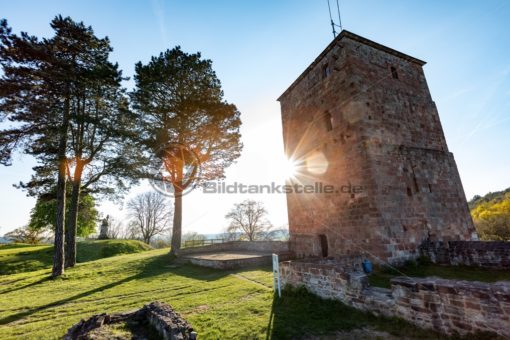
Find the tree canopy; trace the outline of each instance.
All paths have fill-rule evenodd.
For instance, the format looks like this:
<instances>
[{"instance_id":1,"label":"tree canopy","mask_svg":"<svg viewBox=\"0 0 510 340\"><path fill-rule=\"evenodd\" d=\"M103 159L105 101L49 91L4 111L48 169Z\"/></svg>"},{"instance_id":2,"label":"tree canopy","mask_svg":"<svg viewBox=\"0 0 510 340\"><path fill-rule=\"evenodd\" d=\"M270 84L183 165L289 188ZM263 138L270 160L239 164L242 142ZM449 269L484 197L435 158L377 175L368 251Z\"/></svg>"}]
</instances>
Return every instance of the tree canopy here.
<instances>
[{"instance_id":1,"label":"tree canopy","mask_svg":"<svg viewBox=\"0 0 510 340\"><path fill-rule=\"evenodd\" d=\"M29 182L20 184L30 195L39 196L56 186L54 277L63 273L64 239L64 226L67 232L65 266L73 266L76 261L76 246L75 242L79 203L82 189L87 193L106 194L111 198L127 189L126 180L135 181L136 177L130 172L137 167L132 165L137 159L137 150L131 141L137 116L129 109L128 97L121 86L122 74L117 65L107 60L112 50L108 38L98 38L91 27L67 17L56 16L50 23L55 35L47 39L39 39L24 33L14 35L4 19L0 23L0 63L4 73L0 80L0 112L2 119L10 120L13 124L0 132L0 163L10 165L13 152L18 151L35 156L38 163ZM66 183L72 187L68 208L66 208Z\"/></svg>"},{"instance_id":2,"label":"tree canopy","mask_svg":"<svg viewBox=\"0 0 510 340\"><path fill-rule=\"evenodd\" d=\"M478 234L482 240L489 240L510 241L510 190L508 189L502 192L490 193L483 197L477 196L470 202L471 212Z\"/></svg>"},{"instance_id":3,"label":"tree canopy","mask_svg":"<svg viewBox=\"0 0 510 340\"><path fill-rule=\"evenodd\" d=\"M267 219L267 211L261 202L259 202L252 200L246 200L242 202L235 204L229 213L224 217L230 221L230 224L227 230L230 234L237 233L241 234L241 239L245 239L251 241L259 240L267 237L269 232L272 227L271 223Z\"/></svg>"},{"instance_id":4,"label":"tree canopy","mask_svg":"<svg viewBox=\"0 0 510 340\"><path fill-rule=\"evenodd\" d=\"M55 230L55 217L57 204L56 199L55 192L53 189L52 193L38 197L36 204L32 210L31 209L29 227L36 230ZM95 206L95 201L91 194L82 193L78 208L77 231L77 236L86 237L95 232L98 218L98 212ZM69 188L68 190L68 198L71 194ZM71 207L67 205L67 213Z\"/></svg>"},{"instance_id":5,"label":"tree canopy","mask_svg":"<svg viewBox=\"0 0 510 340\"><path fill-rule=\"evenodd\" d=\"M181 247L182 221L182 194L190 186L210 180L223 178L225 169L239 157L242 147L239 130L241 123L240 114L235 105L229 103L224 100L220 81L212 68L212 61L202 58L200 53L189 54L182 51L179 46L151 58L148 64L137 63L135 67L135 88L131 95L134 109L140 112L141 119L139 129L140 143L152 157L148 165L149 170L164 167L167 176L162 179L171 182L174 198L174 215L171 252L175 253ZM190 166L192 171L187 171Z\"/></svg>"},{"instance_id":6,"label":"tree canopy","mask_svg":"<svg viewBox=\"0 0 510 340\"><path fill-rule=\"evenodd\" d=\"M52 276L60 276L64 271L64 232L66 201L66 179L68 139L73 94L78 90L80 81L91 68L91 53L97 45L91 28L81 23L76 23L69 18L58 16L50 23L55 35L48 39L39 39L24 32L19 35L13 34L5 19L0 22L0 62L3 72L0 82L0 113L3 120L7 119L14 124L0 131L0 163L9 165L13 152L18 150L34 156L39 164L34 169L36 174L44 178L32 187L47 192L56 180L56 199L57 203L55 224L54 253Z\"/></svg>"},{"instance_id":7,"label":"tree canopy","mask_svg":"<svg viewBox=\"0 0 510 340\"><path fill-rule=\"evenodd\" d=\"M134 226L136 227L145 243L150 244L150 243L154 236L160 235L170 230L170 221L172 214L171 210L164 196L157 192L146 192L135 197L128 202L127 207Z\"/></svg>"},{"instance_id":8,"label":"tree canopy","mask_svg":"<svg viewBox=\"0 0 510 340\"><path fill-rule=\"evenodd\" d=\"M41 243L45 239L46 231L47 230L34 228L30 226L24 226L13 230L5 234L4 237L10 241L16 243L23 243L35 245Z\"/></svg>"}]
</instances>

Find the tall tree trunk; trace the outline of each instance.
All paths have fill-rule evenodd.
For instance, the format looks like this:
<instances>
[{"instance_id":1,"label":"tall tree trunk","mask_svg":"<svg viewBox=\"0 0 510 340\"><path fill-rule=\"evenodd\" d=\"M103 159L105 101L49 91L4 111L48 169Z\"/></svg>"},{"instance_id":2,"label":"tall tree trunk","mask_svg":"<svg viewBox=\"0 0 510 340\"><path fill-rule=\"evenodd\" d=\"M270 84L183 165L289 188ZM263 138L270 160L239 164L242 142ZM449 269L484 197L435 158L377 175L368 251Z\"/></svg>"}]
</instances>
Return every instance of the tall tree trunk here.
<instances>
[{"instance_id":1,"label":"tall tree trunk","mask_svg":"<svg viewBox=\"0 0 510 340\"><path fill-rule=\"evenodd\" d=\"M170 255L177 255L181 247L182 225L182 189L174 187L175 191L174 205L173 228L172 233L171 246Z\"/></svg>"},{"instance_id":2,"label":"tall tree trunk","mask_svg":"<svg viewBox=\"0 0 510 340\"><path fill-rule=\"evenodd\" d=\"M54 249L52 276L53 278L60 276L64 273L64 247L65 237L64 233L65 221L66 195L66 159L67 135L69 124L69 118L70 104L68 96L65 100L64 105L63 121L59 133L59 141L57 157L58 157L58 173L56 199L57 199L56 218L55 228Z\"/></svg>"},{"instance_id":3,"label":"tall tree trunk","mask_svg":"<svg viewBox=\"0 0 510 340\"><path fill-rule=\"evenodd\" d=\"M65 257L65 268L74 267L76 263L76 245L77 223L79 207L79 202L81 186L81 178L83 167L80 163L77 162L73 179L72 191L70 204L69 211L69 215L67 219Z\"/></svg>"}]
</instances>

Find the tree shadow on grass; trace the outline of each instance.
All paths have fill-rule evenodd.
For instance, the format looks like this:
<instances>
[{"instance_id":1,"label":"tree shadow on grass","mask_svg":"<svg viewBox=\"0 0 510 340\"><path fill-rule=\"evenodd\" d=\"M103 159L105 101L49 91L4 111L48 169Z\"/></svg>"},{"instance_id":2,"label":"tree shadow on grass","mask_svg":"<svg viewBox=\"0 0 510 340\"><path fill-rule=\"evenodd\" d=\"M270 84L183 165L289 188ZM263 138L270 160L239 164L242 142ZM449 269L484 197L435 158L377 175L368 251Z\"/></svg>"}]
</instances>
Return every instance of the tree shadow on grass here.
<instances>
[{"instance_id":1,"label":"tree shadow on grass","mask_svg":"<svg viewBox=\"0 0 510 340\"><path fill-rule=\"evenodd\" d=\"M22 312L7 316L7 317L0 319L0 325L4 325L24 318L38 312L51 308L60 306L72 301L85 297L104 290L112 288L116 286L139 278L141 276L138 274L136 275L130 276L120 280L89 290L85 292L74 295L73 296L56 301L40 306L33 308L27 310Z\"/></svg>"},{"instance_id":2,"label":"tree shadow on grass","mask_svg":"<svg viewBox=\"0 0 510 340\"><path fill-rule=\"evenodd\" d=\"M206 268L188 265L174 265L169 255L160 255L145 259L136 264L130 269L140 270L138 273L110 283L74 295L66 298L51 302L47 304L29 309L0 319L0 325L4 325L27 317L35 313L43 311L52 308L61 306L71 302L117 286L135 280L142 280L161 275L170 273L174 275L187 277L198 280L209 281L217 280L229 274L229 272ZM4 293L30 288L45 283L51 284L52 278L46 277L24 286L18 287ZM65 280L73 280L73 270L71 268ZM55 280L61 280L60 278Z\"/></svg>"},{"instance_id":3,"label":"tree shadow on grass","mask_svg":"<svg viewBox=\"0 0 510 340\"><path fill-rule=\"evenodd\" d=\"M0 250L19 249L16 254L0 254L0 275L7 275L34 271L38 270L51 268L53 260L53 246L35 246L15 245L10 247L5 246L1 246ZM149 247L138 241L130 240L105 240L101 241L95 241L77 242L77 263L84 263L114 256L140 252Z\"/></svg>"},{"instance_id":4,"label":"tree shadow on grass","mask_svg":"<svg viewBox=\"0 0 510 340\"><path fill-rule=\"evenodd\" d=\"M51 280L51 277L43 277L43 278L25 285L5 290L0 292L0 294L5 294L14 292L20 290L32 287L37 285Z\"/></svg>"},{"instance_id":5,"label":"tree shadow on grass","mask_svg":"<svg viewBox=\"0 0 510 340\"><path fill-rule=\"evenodd\" d=\"M247 269L225 270L199 266L191 264L171 264L166 267L168 272L172 273L172 274L188 278L209 282L218 280L234 273L240 272Z\"/></svg>"},{"instance_id":6,"label":"tree shadow on grass","mask_svg":"<svg viewBox=\"0 0 510 340\"><path fill-rule=\"evenodd\" d=\"M152 257L144 266L143 274L148 277L166 274L171 274L196 280L207 281L214 281L229 275L232 271L204 267L186 263L179 262L179 261L169 254L164 254L162 255Z\"/></svg>"},{"instance_id":7,"label":"tree shadow on grass","mask_svg":"<svg viewBox=\"0 0 510 340\"><path fill-rule=\"evenodd\" d=\"M304 288L296 289L285 288L280 299L276 294L272 304L272 309L267 329L266 339L294 339L308 336L327 335L334 336L338 332L346 332L358 329L367 328L390 333L395 336L419 339L440 339L447 338L428 330L423 330L401 319L380 317L350 307L338 301L322 299L308 292Z\"/></svg>"},{"instance_id":8,"label":"tree shadow on grass","mask_svg":"<svg viewBox=\"0 0 510 340\"><path fill-rule=\"evenodd\" d=\"M0 262L0 275L7 275L50 268L52 264L53 256L53 247L41 247L40 249L21 251L15 255L9 256L3 256Z\"/></svg>"}]
</instances>

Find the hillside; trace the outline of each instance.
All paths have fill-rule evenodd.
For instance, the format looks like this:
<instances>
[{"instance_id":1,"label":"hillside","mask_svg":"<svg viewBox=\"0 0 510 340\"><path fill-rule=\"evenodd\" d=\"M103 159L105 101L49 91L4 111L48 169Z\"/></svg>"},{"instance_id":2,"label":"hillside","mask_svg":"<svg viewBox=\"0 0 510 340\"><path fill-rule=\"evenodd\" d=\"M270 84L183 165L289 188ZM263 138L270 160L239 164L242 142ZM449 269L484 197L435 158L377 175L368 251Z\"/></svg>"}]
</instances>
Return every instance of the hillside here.
<instances>
[{"instance_id":1,"label":"hillside","mask_svg":"<svg viewBox=\"0 0 510 340\"><path fill-rule=\"evenodd\" d=\"M469 203L470 210L478 233L482 240L497 240L510 241L510 188L499 192L489 193L484 196L475 196Z\"/></svg>"},{"instance_id":2,"label":"hillside","mask_svg":"<svg viewBox=\"0 0 510 340\"><path fill-rule=\"evenodd\" d=\"M0 246L0 275L4 275L50 268L52 264L53 246L42 245L38 246L23 244L5 244ZM77 262L80 263L123 254L137 253L143 251L151 249L151 247L142 242L134 240L101 240L97 241L85 241L77 243Z\"/></svg>"},{"instance_id":3,"label":"hillside","mask_svg":"<svg viewBox=\"0 0 510 340\"><path fill-rule=\"evenodd\" d=\"M471 210L484 203L496 203L501 201L504 200L508 193L509 195L510 193L510 188L507 188L506 190L494 192L490 192L484 196L476 195L468 202L469 207Z\"/></svg>"}]
</instances>

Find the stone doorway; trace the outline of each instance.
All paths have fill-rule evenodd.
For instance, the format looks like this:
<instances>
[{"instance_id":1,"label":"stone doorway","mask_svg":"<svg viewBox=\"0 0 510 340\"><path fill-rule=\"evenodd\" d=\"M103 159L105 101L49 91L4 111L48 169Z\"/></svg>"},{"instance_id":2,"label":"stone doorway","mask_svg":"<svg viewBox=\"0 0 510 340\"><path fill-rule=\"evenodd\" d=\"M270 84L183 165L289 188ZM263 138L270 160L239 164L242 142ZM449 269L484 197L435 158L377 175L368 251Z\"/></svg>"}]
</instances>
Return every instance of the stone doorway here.
<instances>
[{"instance_id":1,"label":"stone doorway","mask_svg":"<svg viewBox=\"0 0 510 340\"><path fill-rule=\"evenodd\" d=\"M327 236L324 234L320 234L319 237L321 249L321 254L323 258L328 257L328 245Z\"/></svg>"}]
</instances>

